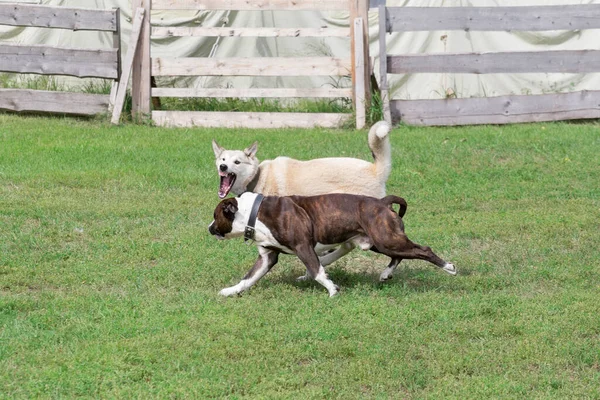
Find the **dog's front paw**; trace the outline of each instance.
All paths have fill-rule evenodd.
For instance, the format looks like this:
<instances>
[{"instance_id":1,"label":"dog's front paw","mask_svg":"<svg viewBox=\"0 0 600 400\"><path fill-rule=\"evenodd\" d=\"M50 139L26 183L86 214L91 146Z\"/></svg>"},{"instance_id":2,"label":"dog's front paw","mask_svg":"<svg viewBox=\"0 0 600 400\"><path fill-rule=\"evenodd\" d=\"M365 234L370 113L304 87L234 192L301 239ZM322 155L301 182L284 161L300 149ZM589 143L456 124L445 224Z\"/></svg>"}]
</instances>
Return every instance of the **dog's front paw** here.
<instances>
[{"instance_id":1,"label":"dog's front paw","mask_svg":"<svg viewBox=\"0 0 600 400\"><path fill-rule=\"evenodd\" d=\"M454 275L456 275L457 274L457 270L455 266L451 263L446 263L442 269L449 274Z\"/></svg>"},{"instance_id":2,"label":"dog's front paw","mask_svg":"<svg viewBox=\"0 0 600 400\"><path fill-rule=\"evenodd\" d=\"M239 293L236 287L228 287L230 288L225 288L220 291L219 293L221 296L228 297Z\"/></svg>"},{"instance_id":3,"label":"dog's front paw","mask_svg":"<svg viewBox=\"0 0 600 400\"><path fill-rule=\"evenodd\" d=\"M335 285L333 290L329 291L329 296L330 298L338 295L340 290L340 287L337 285Z\"/></svg>"},{"instance_id":4,"label":"dog's front paw","mask_svg":"<svg viewBox=\"0 0 600 400\"><path fill-rule=\"evenodd\" d=\"M300 276L296 278L296 281L301 282L309 280L311 278L307 273L306 275Z\"/></svg>"}]
</instances>

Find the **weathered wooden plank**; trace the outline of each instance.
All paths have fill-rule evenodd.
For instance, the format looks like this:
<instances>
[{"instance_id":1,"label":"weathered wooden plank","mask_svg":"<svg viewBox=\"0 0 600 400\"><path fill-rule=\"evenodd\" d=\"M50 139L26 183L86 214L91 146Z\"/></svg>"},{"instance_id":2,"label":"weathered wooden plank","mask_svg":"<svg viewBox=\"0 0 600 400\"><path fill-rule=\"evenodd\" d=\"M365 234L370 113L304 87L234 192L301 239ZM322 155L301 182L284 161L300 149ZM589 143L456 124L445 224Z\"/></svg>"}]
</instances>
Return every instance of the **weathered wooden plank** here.
<instances>
[{"instance_id":1,"label":"weathered wooden plank","mask_svg":"<svg viewBox=\"0 0 600 400\"><path fill-rule=\"evenodd\" d=\"M19 112L45 112L78 115L92 115L107 112L109 103L109 95L104 95L66 92L44 91L20 89L0 89L0 109L5 110Z\"/></svg>"},{"instance_id":2,"label":"weathered wooden plank","mask_svg":"<svg viewBox=\"0 0 600 400\"><path fill-rule=\"evenodd\" d=\"M349 10L349 0L304 0L300 1L296 0L153 0L152 5L152 9L157 10L252 10L262 11L267 10L284 10L288 11L307 10Z\"/></svg>"},{"instance_id":3,"label":"weathered wooden plank","mask_svg":"<svg viewBox=\"0 0 600 400\"><path fill-rule=\"evenodd\" d=\"M152 37L229 37L350 37L350 28L330 28L326 27L320 28L245 28L223 27L152 27Z\"/></svg>"},{"instance_id":4,"label":"weathered wooden plank","mask_svg":"<svg viewBox=\"0 0 600 400\"><path fill-rule=\"evenodd\" d=\"M351 42L350 46L352 67L353 74L351 75L353 87L356 87L357 71L358 67L355 63L357 59L356 52L361 52L362 56L361 61L363 64L360 68L362 72L365 88L365 98L364 100L365 106L371 103L371 74L370 61L369 38L369 28L368 24L369 16L369 7L368 0L349 0L350 12ZM353 22L357 18L361 18L363 23L362 30L362 47L356 45L355 25ZM356 96L353 96L353 106L356 110Z\"/></svg>"},{"instance_id":5,"label":"weathered wooden plank","mask_svg":"<svg viewBox=\"0 0 600 400\"><path fill-rule=\"evenodd\" d=\"M393 32L404 31L461 30L486 31L528 31L561 30L596 29L600 28L600 4L592 4L576 5L547 6L486 7L388 7L389 19L389 27Z\"/></svg>"},{"instance_id":6,"label":"weathered wooden plank","mask_svg":"<svg viewBox=\"0 0 600 400\"><path fill-rule=\"evenodd\" d=\"M152 88L152 97L177 97L188 98L192 97L203 98L215 97L216 98L348 98L352 96L352 88L346 88L339 89L333 88L241 88L239 89L231 88Z\"/></svg>"},{"instance_id":7,"label":"weathered wooden plank","mask_svg":"<svg viewBox=\"0 0 600 400\"><path fill-rule=\"evenodd\" d=\"M152 76L159 76L339 76L350 75L351 64L350 60L338 58L326 57L281 58L274 57L270 58L156 58L152 58Z\"/></svg>"},{"instance_id":8,"label":"weathered wooden plank","mask_svg":"<svg viewBox=\"0 0 600 400\"><path fill-rule=\"evenodd\" d=\"M49 6L20 4L0 4L0 25L59 28L75 30L88 30L107 31L116 32L118 20L114 10L103 10Z\"/></svg>"},{"instance_id":9,"label":"weathered wooden plank","mask_svg":"<svg viewBox=\"0 0 600 400\"><path fill-rule=\"evenodd\" d=\"M352 118L352 114L318 113L285 113L237 112L197 112L175 111L152 111L152 120L159 126L174 127L193 127L193 126L204 127L249 128L286 128L290 127L305 128L320 127L333 128L342 126L345 122Z\"/></svg>"},{"instance_id":10,"label":"weathered wooden plank","mask_svg":"<svg viewBox=\"0 0 600 400\"><path fill-rule=\"evenodd\" d=\"M118 49L101 49L97 50L61 48L39 45L30 45L26 46L10 44L0 44L0 71L4 72L64 75L80 77L94 77L112 79L118 78Z\"/></svg>"},{"instance_id":11,"label":"weathered wooden plank","mask_svg":"<svg viewBox=\"0 0 600 400\"><path fill-rule=\"evenodd\" d=\"M587 73L600 71L600 50L565 50L563 51L521 52L450 54L436 54L387 56L387 64L388 72L396 74L405 73L472 73L476 74L495 73Z\"/></svg>"},{"instance_id":12,"label":"weathered wooden plank","mask_svg":"<svg viewBox=\"0 0 600 400\"><path fill-rule=\"evenodd\" d=\"M151 87L151 43L150 38L151 26L151 6L152 0L133 0L132 4L135 9L139 8L143 8L147 17L143 19L140 40L133 62L131 91L132 99L132 108L131 112L135 121L150 115L151 107L151 99L150 95Z\"/></svg>"},{"instance_id":13,"label":"weathered wooden plank","mask_svg":"<svg viewBox=\"0 0 600 400\"><path fill-rule=\"evenodd\" d=\"M116 7L115 12L117 23L116 30L112 33L113 41L113 48L117 49L117 62L118 60L117 69L117 76L121 76L122 69L121 60L121 40L120 17L120 9ZM110 96L110 107L111 112L114 107L116 99L119 82L117 79L112 82Z\"/></svg>"},{"instance_id":14,"label":"weathered wooden plank","mask_svg":"<svg viewBox=\"0 0 600 400\"><path fill-rule=\"evenodd\" d=\"M114 108L113 106L111 123L115 124L119 123L123 107L128 84L132 69L134 56L137 50L143 21L144 19L145 10L141 7L136 9L134 18L132 22L132 30L130 36L128 51L124 64L124 68L119 83Z\"/></svg>"},{"instance_id":15,"label":"weathered wooden plank","mask_svg":"<svg viewBox=\"0 0 600 400\"><path fill-rule=\"evenodd\" d=\"M596 118L600 118L600 91L583 91L571 93L538 95L518 95L482 98L449 99L437 100L393 100L391 104L394 121L401 120L407 124L418 125L440 125L502 124Z\"/></svg>"},{"instance_id":16,"label":"weathered wooden plank","mask_svg":"<svg viewBox=\"0 0 600 400\"><path fill-rule=\"evenodd\" d=\"M355 53L355 67L356 65L355 74L356 75L355 82L355 88L354 92L356 99L355 105L356 125L356 129L360 129L364 128L366 121L366 98L365 75L365 65L364 52L362 51L364 43L363 32L363 18L356 18L354 21L354 31L355 45L357 50Z\"/></svg>"},{"instance_id":17,"label":"weathered wooden plank","mask_svg":"<svg viewBox=\"0 0 600 400\"><path fill-rule=\"evenodd\" d=\"M392 123L389 98L387 74L388 75L387 62L383 61L388 59L387 52L386 36L387 28L386 29L387 19L385 1L384 4L380 4L378 8L379 14L379 44L380 66L380 90L383 113L384 120L390 124Z\"/></svg>"},{"instance_id":18,"label":"weathered wooden plank","mask_svg":"<svg viewBox=\"0 0 600 400\"><path fill-rule=\"evenodd\" d=\"M370 0L369 3L369 8L377 8L382 5L385 6L386 4L386 0Z\"/></svg>"}]
</instances>

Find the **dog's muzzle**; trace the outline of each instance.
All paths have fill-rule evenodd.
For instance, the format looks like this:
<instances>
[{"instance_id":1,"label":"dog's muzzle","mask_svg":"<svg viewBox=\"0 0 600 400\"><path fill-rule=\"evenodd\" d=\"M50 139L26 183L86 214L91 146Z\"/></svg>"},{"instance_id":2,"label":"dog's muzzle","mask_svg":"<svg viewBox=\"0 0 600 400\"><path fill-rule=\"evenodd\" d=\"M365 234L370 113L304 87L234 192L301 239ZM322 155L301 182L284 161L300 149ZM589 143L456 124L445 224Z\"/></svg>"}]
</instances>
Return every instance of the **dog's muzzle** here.
<instances>
[{"instance_id":1,"label":"dog's muzzle","mask_svg":"<svg viewBox=\"0 0 600 400\"><path fill-rule=\"evenodd\" d=\"M209 233L214 236L218 239L221 240L226 238L214 228L215 221L212 221L208 228Z\"/></svg>"}]
</instances>

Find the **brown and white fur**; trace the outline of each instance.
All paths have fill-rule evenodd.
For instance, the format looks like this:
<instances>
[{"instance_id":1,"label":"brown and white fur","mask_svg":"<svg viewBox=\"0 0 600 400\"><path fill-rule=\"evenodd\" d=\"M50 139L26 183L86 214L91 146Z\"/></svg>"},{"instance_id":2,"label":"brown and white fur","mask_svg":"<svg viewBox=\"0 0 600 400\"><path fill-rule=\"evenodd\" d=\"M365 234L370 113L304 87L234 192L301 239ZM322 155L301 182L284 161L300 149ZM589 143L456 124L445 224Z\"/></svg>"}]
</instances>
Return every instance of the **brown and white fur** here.
<instances>
[{"instance_id":1,"label":"brown and white fur","mask_svg":"<svg viewBox=\"0 0 600 400\"><path fill-rule=\"evenodd\" d=\"M402 259L422 259L434 264L449 274L457 274L454 265L441 259L428 247L411 242L404 232L403 216L407 207L405 200L396 196L388 196L382 199L372 197L346 194L330 194L315 196L287 196L283 197L269 196L264 198L259 210L255 228L255 242L258 247L259 257L252 268L237 285L221 290L220 295L227 296L238 294L250 288L276 264L280 253L295 254L306 266L307 274L326 288L332 297L340 290L328 277L324 269L325 262L317 256L331 247L350 243L364 250L372 250L390 257L391 262L381 275L380 280L390 279L394 270ZM209 232L221 240L243 236L256 193L245 193L239 197L222 200L214 210L214 220L209 227ZM392 208L392 204L401 205L398 214Z\"/></svg>"},{"instance_id":2,"label":"brown and white fur","mask_svg":"<svg viewBox=\"0 0 600 400\"><path fill-rule=\"evenodd\" d=\"M259 161L256 156L258 146L256 142L244 150L227 150L220 146L213 140L212 144L216 160L216 167L220 177L219 197L224 198L231 192L237 196L248 191L270 196L282 196L297 195L308 196L331 193L346 193L367 195L380 198L386 195L386 183L391 171L391 147L389 138L390 126L386 121L380 121L372 126L368 135L368 143L374 158L374 163L359 159L338 157L313 159L305 162L286 157L278 157L272 160Z\"/></svg>"},{"instance_id":3,"label":"brown and white fur","mask_svg":"<svg viewBox=\"0 0 600 400\"><path fill-rule=\"evenodd\" d=\"M216 165L220 178L219 197L224 198L231 192L238 195L248 191L269 196L288 196L292 195L309 196L332 193L345 193L372 196L380 199L386 195L386 183L391 171L392 163L389 134L391 127L386 121L379 121L371 127L368 134L368 144L374 159L373 163L361 159L340 157L322 158L302 161L286 157L278 157L272 160L265 160L261 162L256 158L257 142L244 150L227 150L220 146L213 140L212 144L216 160ZM350 252L355 247L349 243L330 252L325 260L329 264ZM307 275L298 279L308 279Z\"/></svg>"}]
</instances>

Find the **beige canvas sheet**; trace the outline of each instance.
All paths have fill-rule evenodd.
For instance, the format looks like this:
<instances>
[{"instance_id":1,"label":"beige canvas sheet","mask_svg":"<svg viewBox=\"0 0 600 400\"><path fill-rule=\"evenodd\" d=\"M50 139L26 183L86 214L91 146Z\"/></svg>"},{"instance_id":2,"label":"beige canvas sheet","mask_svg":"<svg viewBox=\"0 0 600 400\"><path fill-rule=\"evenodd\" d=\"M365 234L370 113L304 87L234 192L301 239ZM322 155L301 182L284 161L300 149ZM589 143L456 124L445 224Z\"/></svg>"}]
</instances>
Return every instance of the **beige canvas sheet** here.
<instances>
[{"instance_id":1,"label":"beige canvas sheet","mask_svg":"<svg viewBox=\"0 0 600 400\"><path fill-rule=\"evenodd\" d=\"M483 75L461 74L426 74L390 75L389 80L393 99L434 99L453 94L459 97L494 96L510 94L536 94L600 89L600 74L495 74ZM576 49L600 49L599 30L583 31L511 32L480 32L446 31L398 33L388 36L388 54L515 51L532 51ZM325 55L339 57L350 57L348 38L195 38L155 38L152 42L152 54L156 57L293 57ZM152 24L168 26L283 27L346 27L349 23L348 12L342 12L194 11L153 11ZM349 78L329 77L201 77L197 78L164 78L158 85L184 87L318 87L322 86L349 87ZM91 32L73 32L65 30L0 26L0 41L27 44L47 44L69 47L111 47L112 41L110 34ZM599 0L388 0L388 6L505 6L582 4L600 3ZM74 7L97 8L121 7L122 39L125 52L131 27L131 0L17 0L17 2ZM376 63L373 71L378 72L378 16L376 10L371 10L369 17L370 52ZM66 79L71 84L79 84L73 79Z\"/></svg>"}]
</instances>

